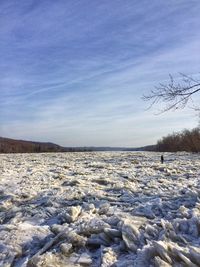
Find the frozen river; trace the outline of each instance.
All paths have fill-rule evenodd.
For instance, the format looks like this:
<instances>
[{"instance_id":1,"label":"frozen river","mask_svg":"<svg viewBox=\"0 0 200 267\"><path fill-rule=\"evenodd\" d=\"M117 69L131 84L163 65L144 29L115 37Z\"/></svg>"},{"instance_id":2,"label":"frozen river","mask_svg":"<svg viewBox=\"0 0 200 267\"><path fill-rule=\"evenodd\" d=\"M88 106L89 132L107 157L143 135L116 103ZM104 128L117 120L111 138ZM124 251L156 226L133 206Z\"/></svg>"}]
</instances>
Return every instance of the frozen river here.
<instances>
[{"instance_id":1,"label":"frozen river","mask_svg":"<svg viewBox=\"0 0 200 267\"><path fill-rule=\"evenodd\" d=\"M200 155L185 153L164 153L164 164L160 163L160 153L146 152L90 152L84 153L9 154L0 154L0 266L5 267L29 267L100 266L105 267L158 266L162 267L173 266L177 267L186 266L200 266Z\"/></svg>"}]
</instances>

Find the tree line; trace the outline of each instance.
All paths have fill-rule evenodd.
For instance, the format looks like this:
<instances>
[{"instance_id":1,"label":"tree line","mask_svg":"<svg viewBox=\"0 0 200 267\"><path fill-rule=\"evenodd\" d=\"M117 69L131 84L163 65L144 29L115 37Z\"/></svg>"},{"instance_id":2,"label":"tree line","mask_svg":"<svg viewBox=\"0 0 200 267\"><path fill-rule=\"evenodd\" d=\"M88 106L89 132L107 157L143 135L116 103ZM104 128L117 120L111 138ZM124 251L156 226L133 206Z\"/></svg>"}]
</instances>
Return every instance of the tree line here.
<instances>
[{"instance_id":1,"label":"tree line","mask_svg":"<svg viewBox=\"0 0 200 267\"><path fill-rule=\"evenodd\" d=\"M191 130L184 130L180 132L167 135L157 142L156 149L157 151L166 152L174 152L181 151L192 152L196 152L194 153L200 152L200 128L198 127Z\"/></svg>"},{"instance_id":2,"label":"tree line","mask_svg":"<svg viewBox=\"0 0 200 267\"><path fill-rule=\"evenodd\" d=\"M26 141L22 140L18 140L7 138L0 137L0 153L33 153L52 152L75 152L90 151L89 149L85 148L63 147L53 143L38 142Z\"/></svg>"}]
</instances>

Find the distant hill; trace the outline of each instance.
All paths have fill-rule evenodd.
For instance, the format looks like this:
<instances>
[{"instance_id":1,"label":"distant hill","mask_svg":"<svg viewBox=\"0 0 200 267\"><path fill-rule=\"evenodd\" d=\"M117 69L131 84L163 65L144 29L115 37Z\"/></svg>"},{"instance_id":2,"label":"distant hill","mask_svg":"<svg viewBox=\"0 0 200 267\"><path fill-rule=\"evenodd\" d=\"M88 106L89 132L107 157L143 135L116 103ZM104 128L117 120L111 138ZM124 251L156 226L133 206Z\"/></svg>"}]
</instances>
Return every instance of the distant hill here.
<instances>
[{"instance_id":1,"label":"distant hill","mask_svg":"<svg viewBox=\"0 0 200 267\"><path fill-rule=\"evenodd\" d=\"M133 148L128 148L124 150L126 151L157 151L157 145L150 145L141 147Z\"/></svg>"},{"instance_id":2,"label":"distant hill","mask_svg":"<svg viewBox=\"0 0 200 267\"><path fill-rule=\"evenodd\" d=\"M8 138L0 137L0 153L23 153L50 152L63 152L65 149L62 147L53 143L37 142L28 141L20 140L16 140Z\"/></svg>"},{"instance_id":3,"label":"distant hill","mask_svg":"<svg viewBox=\"0 0 200 267\"><path fill-rule=\"evenodd\" d=\"M136 148L114 147L63 147L53 143L47 142L38 142L19 140L12 139L8 138L0 137L0 153L31 153L52 152L74 152L95 151L155 151L156 146L148 146Z\"/></svg>"},{"instance_id":4,"label":"distant hill","mask_svg":"<svg viewBox=\"0 0 200 267\"><path fill-rule=\"evenodd\" d=\"M156 145L147 145L149 146L137 147L130 148L124 147L85 147L86 150L91 151L156 151ZM83 147L82 148L83 150Z\"/></svg>"}]
</instances>

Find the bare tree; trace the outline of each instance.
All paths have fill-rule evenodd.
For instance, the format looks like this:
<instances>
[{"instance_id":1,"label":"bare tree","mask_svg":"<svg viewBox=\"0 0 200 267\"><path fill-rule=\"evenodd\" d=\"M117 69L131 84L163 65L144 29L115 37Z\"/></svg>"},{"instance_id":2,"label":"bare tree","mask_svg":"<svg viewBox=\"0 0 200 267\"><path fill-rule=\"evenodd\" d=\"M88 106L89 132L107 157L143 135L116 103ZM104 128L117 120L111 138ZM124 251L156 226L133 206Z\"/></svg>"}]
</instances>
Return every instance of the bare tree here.
<instances>
[{"instance_id":1,"label":"bare tree","mask_svg":"<svg viewBox=\"0 0 200 267\"><path fill-rule=\"evenodd\" d=\"M173 133L168 135L164 137L162 137L162 139L157 142L157 151L164 151L173 152L180 151L197 152L195 153L200 152L200 130L198 127L191 130L188 130L186 129L178 133Z\"/></svg>"},{"instance_id":2,"label":"bare tree","mask_svg":"<svg viewBox=\"0 0 200 267\"><path fill-rule=\"evenodd\" d=\"M200 92L200 80L195 79L190 76L180 73L180 78L178 81L174 81L173 75L169 75L170 79L169 83L165 84L161 83L152 90L151 91L148 95L144 95L142 98L143 100L151 102L150 107L151 107L155 104L160 102L164 102L166 105L162 111L160 113L170 110L183 108L188 104L189 100L192 100L192 96L197 93ZM197 107L193 106L194 110L200 111L200 107Z\"/></svg>"}]
</instances>

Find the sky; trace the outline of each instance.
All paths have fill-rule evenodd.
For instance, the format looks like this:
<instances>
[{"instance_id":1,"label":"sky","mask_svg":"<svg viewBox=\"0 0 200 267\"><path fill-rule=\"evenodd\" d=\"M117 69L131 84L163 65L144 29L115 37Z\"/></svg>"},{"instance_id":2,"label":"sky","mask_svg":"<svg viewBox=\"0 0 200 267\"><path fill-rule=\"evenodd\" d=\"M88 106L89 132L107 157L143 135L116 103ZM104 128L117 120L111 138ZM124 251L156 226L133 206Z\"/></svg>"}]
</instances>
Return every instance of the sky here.
<instances>
[{"instance_id":1,"label":"sky","mask_svg":"<svg viewBox=\"0 0 200 267\"><path fill-rule=\"evenodd\" d=\"M196 126L199 118L191 107L192 103L186 109L168 112L158 115L158 107L147 109L149 105L140 98L160 83L167 83L170 73L176 78L181 72L196 78L200 76L200 21L199 17L200 5L200 0L170 0L166 1L154 0L100 0L56 0L0 0L0 136L18 139L53 142L65 146L119 146L134 147L153 144L159 139L167 134ZM192 100L196 103L200 102L200 97L197 93Z\"/></svg>"}]
</instances>

